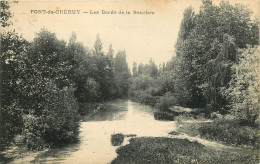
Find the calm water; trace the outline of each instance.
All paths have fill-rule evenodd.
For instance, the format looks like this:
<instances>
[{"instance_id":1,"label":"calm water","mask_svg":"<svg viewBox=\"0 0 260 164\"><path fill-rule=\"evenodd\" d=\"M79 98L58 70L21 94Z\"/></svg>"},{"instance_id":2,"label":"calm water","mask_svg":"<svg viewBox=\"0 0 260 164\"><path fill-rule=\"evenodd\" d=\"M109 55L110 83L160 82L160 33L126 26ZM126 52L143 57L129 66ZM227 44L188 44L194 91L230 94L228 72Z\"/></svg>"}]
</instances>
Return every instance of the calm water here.
<instances>
[{"instance_id":1,"label":"calm water","mask_svg":"<svg viewBox=\"0 0 260 164\"><path fill-rule=\"evenodd\" d=\"M136 134L137 137L144 136L168 136L168 133L176 128L175 123L171 121L160 121L154 120L153 113L153 109L149 107L130 101L116 100L108 103L111 109L107 110L106 112L98 113L93 116L84 118L81 123L80 130L80 142L77 144L68 145L65 147L53 149L15 160L14 163L30 163L28 162L37 163L75 163L98 164L103 164L110 163L117 155L115 150L119 147L117 146L112 146L110 141L111 137L111 134L117 133L130 134ZM125 138L123 145L128 143L129 138Z\"/></svg>"}]
</instances>

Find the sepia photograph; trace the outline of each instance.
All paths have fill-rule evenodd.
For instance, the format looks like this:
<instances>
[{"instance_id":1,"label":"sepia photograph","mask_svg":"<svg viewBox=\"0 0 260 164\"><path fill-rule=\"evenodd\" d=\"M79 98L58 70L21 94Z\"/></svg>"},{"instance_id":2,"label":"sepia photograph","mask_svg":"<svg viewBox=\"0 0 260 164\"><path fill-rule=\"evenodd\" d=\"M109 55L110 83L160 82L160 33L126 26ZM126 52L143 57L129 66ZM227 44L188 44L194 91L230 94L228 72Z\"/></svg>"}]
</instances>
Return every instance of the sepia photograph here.
<instances>
[{"instance_id":1,"label":"sepia photograph","mask_svg":"<svg viewBox=\"0 0 260 164\"><path fill-rule=\"evenodd\" d=\"M260 48L259 44L260 26L260 0L76 0L0 0L0 36L0 164L52 163L57 164L254 164L260 164Z\"/></svg>"}]
</instances>

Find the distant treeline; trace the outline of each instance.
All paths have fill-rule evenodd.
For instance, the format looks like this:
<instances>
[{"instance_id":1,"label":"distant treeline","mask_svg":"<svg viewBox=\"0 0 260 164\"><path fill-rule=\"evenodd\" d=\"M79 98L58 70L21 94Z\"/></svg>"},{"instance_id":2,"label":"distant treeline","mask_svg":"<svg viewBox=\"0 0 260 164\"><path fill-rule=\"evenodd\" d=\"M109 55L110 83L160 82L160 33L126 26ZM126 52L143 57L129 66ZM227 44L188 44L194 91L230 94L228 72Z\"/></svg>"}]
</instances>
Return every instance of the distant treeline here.
<instances>
[{"instance_id":1,"label":"distant treeline","mask_svg":"<svg viewBox=\"0 0 260 164\"><path fill-rule=\"evenodd\" d=\"M152 60L146 65L133 63L133 77L131 81L129 93L132 98L137 101L154 106L161 110L167 110L172 106L181 106L195 108L205 108L209 112L218 112L222 114L230 114L238 120L247 124L254 124L258 114L259 109L260 89L259 83L260 77L260 72L259 68L260 60L259 47L256 46L259 44L259 23L256 18L252 20L252 12L245 6L241 4L232 5L224 0L217 5L213 4L211 0L203 0L199 12L195 13L191 7L188 8L184 11L176 45L175 44L176 54L168 63L156 67Z\"/></svg>"},{"instance_id":2,"label":"distant treeline","mask_svg":"<svg viewBox=\"0 0 260 164\"><path fill-rule=\"evenodd\" d=\"M13 140L14 136L21 135L24 139L26 146L30 149L41 149L47 147L51 147L77 141L79 122L78 103L93 102L101 101L116 98L126 98L128 89L128 78L131 76L127 64L125 51L120 51L115 55L111 45L107 53L104 52L99 35L97 37L93 48L89 48L77 41L75 32L73 33L68 43L63 40L59 40L54 33L50 32L43 28L35 37L32 42L26 40L15 32L3 32L6 30L1 31L1 74L1 78L0 133L1 149L6 148ZM5 18L1 17L1 27L3 30L12 23L7 20L12 16L9 11L9 3L6 1L1 1L1 13Z\"/></svg>"}]
</instances>

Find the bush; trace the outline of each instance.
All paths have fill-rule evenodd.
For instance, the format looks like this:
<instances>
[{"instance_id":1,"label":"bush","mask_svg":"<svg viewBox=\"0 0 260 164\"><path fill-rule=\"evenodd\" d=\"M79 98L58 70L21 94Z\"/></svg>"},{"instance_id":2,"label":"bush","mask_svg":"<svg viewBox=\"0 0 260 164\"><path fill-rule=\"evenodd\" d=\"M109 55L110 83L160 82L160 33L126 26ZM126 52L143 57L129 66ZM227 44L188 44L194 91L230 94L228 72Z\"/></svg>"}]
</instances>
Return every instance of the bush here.
<instances>
[{"instance_id":1,"label":"bush","mask_svg":"<svg viewBox=\"0 0 260 164\"><path fill-rule=\"evenodd\" d=\"M78 106L74 97L73 89L69 88L64 88L63 90L57 91L48 92L48 97L47 95L44 104L43 102L38 104L39 106L43 106L43 110L40 115L32 114L33 110L28 114L24 114L23 119L24 124L23 135L25 136L26 146L31 150L35 149L39 150L45 147L50 147L78 141L77 140L79 123L78 110Z\"/></svg>"},{"instance_id":2,"label":"bush","mask_svg":"<svg viewBox=\"0 0 260 164\"><path fill-rule=\"evenodd\" d=\"M0 151L1 151L8 147L11 143L15 135L21 133L22 129L22 125L21 110L22 109L18 108L16 103L14 103L9 106L4 107L0 108Z\"/></svg>"},{"instance_id":3,"label":"bush","mask_svg":"<svg viewBox=\"0 0 260 164\"><path fill-rule=\"evenodd\" d=\"M171 113L173 112L169 113L171 112L161 111L157 111L159 112L154 112L154 118L157 120L167 120L172 121L175 119L173 118L179 114L176 113Z\"/></svg>"},{"instance_id":4,"label":"bush","mask_svg":"<svg viewBox=\"0 0 260 164\"><path fill-rule=\"evenodd\" d=\"M214 122L203 125L198 129L200 134L203 138L219 141L222 141L229 144L236 145L249 145L254 146L260 138L257 135L257 128L248 126L240 126L239 122L227 120L217 120L219 121L214 121Z\"/></svg>"},{"instance_id":5,"label":"bush","mask_svg":"<svg viewBox=\"0 0 260 164\"><path fill-rule=\"evenodd\" d=\"M44 130L44 121L41 117L37 117L33 115L29 114L28 115L24 115L23 118L24 125L23 130L23 134L25 137L25 143L28 149L31 150L40 150L47 146L46 143L43 138L42 130Z\"/></svg>"},{"instance_id":6,"label":"bush","mask_svg":"<svg viewBox=\"0 0 260 164\"><path fill-rule=\"evenodd\" d=\"M64 50L66 47L66 43L57 39L54 33L50 33L43 29L30 44L28 50L23 53L19 54L19 60L17 60L17 66L16 71L19 72L15 81L17 95L12 98L18 100L18 107L22 110L21 115L23 119L22 131L25 138L25 142L27 147L32 150L33 149L39 150L45 147L51 147L77 141L79 122L78 109L78 105L74 96L73 82L69 78L69 72L71 72L71 65L63 58L60 57L64 55Z\"/></svg>"},{"instance_id":7,"label":"bush","mask_svg":"<svg viewBox=\"0 0 260 164\"><path fill-rule=\"evenodd\" d=\"M111 144L114 146L118 146L122 144L124 140L124 135L120 133L116 134L112 134L111 137Z\"/></svg>"},{"instance_id":8,"label":"bush","mask_svg":"<svg viewBox=\"0 0 260 164\"><path fill-rule=\"evenodd\" d=\"M172 106L176 105L176 98L171 94L173 93L168 92L167 93L159 98L156 103L155 107L159 109L164 111L167 110Z\"/></svg>"},{"instance_id":9,"label":"bush","mask_svg":"<svg viewBox=\"0 0 260 164\"><path fill-rule=\"evenodd\" d=\"M141 91L134 91L132 98L133 100L138 102L141 103L148 105L154 106L156 102L156 100L157 98L153 96L152 95L148 90L142 91L144 90L139 90Z\"/></svg>"},{"instance_id":10,"label":"bush","mask_svg":"<svg viewBox=\"0 0 260 164\"><path fill-rule=\"evenodd\" d=\"M133 101L137 101L137 102L152 106L155 106L156 101L158 92L158 87L155 83L155 82L154 78L153 78L148 75L142 74L138 76L133 78L130 86L129 93L130 97Z\"/></svg>"}]
</instances>

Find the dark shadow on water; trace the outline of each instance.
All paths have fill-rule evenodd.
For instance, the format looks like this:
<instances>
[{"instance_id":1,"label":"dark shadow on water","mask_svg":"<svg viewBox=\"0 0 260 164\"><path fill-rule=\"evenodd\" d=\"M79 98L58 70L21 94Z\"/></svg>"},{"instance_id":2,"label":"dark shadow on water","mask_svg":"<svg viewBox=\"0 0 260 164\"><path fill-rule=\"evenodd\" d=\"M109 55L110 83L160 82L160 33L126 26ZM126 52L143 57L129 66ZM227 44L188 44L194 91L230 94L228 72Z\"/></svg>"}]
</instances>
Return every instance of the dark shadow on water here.
<instances>
[{"instance_id":1,"label":"dark shadow on water","mask_svg":"<svg viewBox=\"0 0 260 164\"><path fill-rule=\"evenodd\" d=\"M35 156L33 161L31 161L29 162L36 163L40 163L49 162L54 163L60 161L62 161L68 157L74 152L78 151L80 148L80 142L74 144L70 144L54 148L38 154L39 155Z\"/></svg>"},{"instance_id":2,"label":"dark shadow on water","mask_svg":"<svg viewBox=\"0 0 260 164\"><path fill-rule=\"evenodd\" d=\"M104 105L104 109L99 111L95 113L89 114L82 117L82 121L84 122L93 121L107 121L122 120L124 119L126 114L127 114L128 109L127 102L125 101L116 100L116 101L109 102L105 102Z\"/></svg>"},{"instance_id":3,"label":"dark shadow on water","mask_svg":"<svg viewBox=\"0 0 260 164\"><path fill-rule=\"evenodd\" d=\"M14 160L12 159L14 158L11 158L5 157L0 151L0 164L3 164L8 163Z\"/></svg>"}]
</instances>

